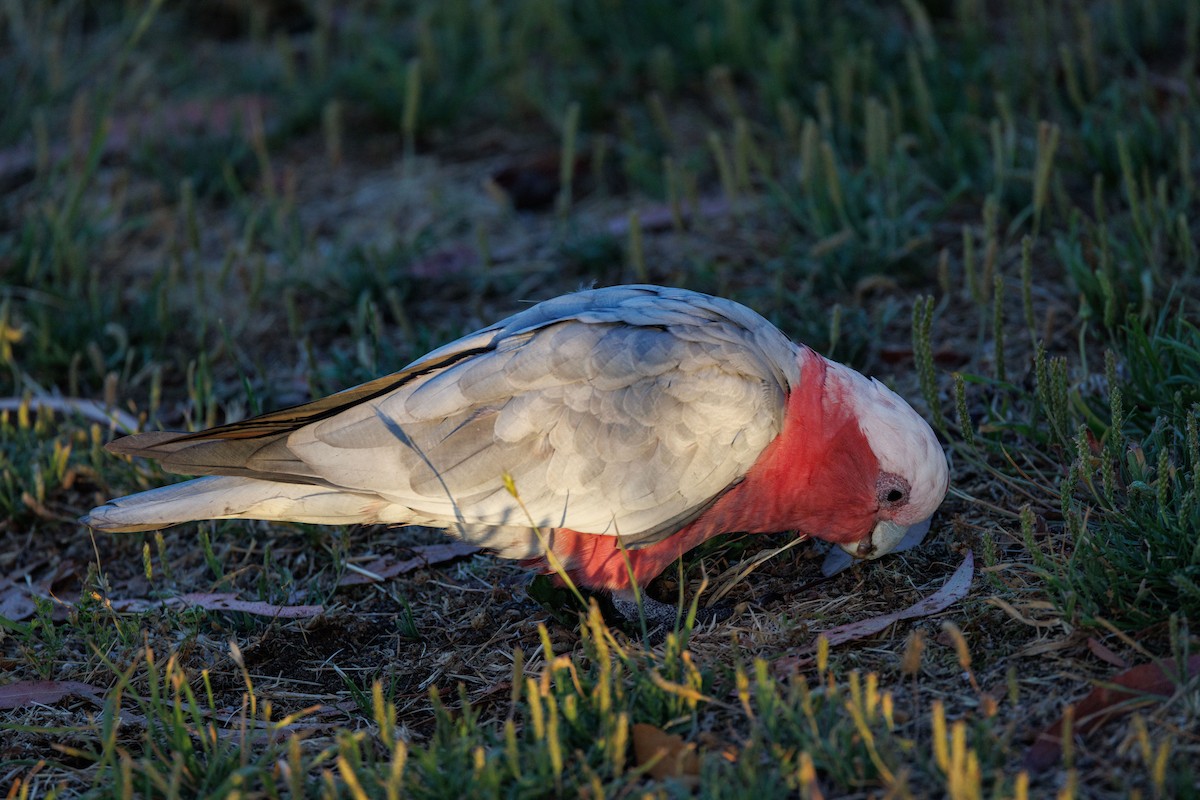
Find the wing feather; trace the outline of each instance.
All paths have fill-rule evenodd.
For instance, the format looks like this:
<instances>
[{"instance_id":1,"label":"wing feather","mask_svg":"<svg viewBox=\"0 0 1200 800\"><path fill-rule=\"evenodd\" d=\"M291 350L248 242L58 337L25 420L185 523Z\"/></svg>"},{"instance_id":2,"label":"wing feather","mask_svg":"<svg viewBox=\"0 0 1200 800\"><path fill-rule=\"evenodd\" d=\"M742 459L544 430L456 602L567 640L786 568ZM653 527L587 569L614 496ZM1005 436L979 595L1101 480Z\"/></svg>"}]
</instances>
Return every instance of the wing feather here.
<instances>
[{"instance_id":1,"label":"wing feather","mask_svg":"<svg viewBox=\"0 0 1200 800\"><path fill-rule=\"evenodd\" d=\"M381 498L392 509L381 517L458 527L461 534L480 541L491 527L513 552L530 544L515 532L534 525L619 535L635 546L663 537L699 514L740 479L782 427L785 397L797 376L795 346L759 316L737 304L689 292L648 287L615 287L556 298L436 351L402 371L318 401L195 434L143 434L114 442L115 451L162 458L165 468L196 474L247 474L326 485ZM518 489L519 502L503 488L507 474Z\"/></svg>"}]
</instances>

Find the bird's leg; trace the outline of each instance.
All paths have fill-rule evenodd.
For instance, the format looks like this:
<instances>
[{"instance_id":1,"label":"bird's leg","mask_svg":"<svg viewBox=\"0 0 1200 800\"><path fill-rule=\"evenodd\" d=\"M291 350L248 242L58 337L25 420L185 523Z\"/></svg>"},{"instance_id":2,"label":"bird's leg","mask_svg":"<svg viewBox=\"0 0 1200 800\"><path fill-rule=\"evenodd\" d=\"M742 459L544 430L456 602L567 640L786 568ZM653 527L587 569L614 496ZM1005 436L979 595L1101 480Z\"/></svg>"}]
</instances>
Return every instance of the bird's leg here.
<instances>
[{"instance_id":1,"label":"bird's leg","mask_svg":"<svg viewBox=\"0 0 1200 800\"><path fill-rule=\"evenodd\" d=\"M681 616L675 606L653 599L643 593L639 599L632 590L618 590L611 593L610 598L614 609L625 622L634 625L640 624L643 618L648 628L664 627L670 629L675 627Z\"/></svg>"},{"instance_id":2,"label":"bird's leg","mask_svg":"<svg viewBox=\"0 0 1200 800\"><path fill-rule=\"evenodd\" d=\"M639 625L644 618L648 628L664 627L671 630L684 620L687 614L686 609L681 612L676 606L656 600L642 592L639 605L639 599L632 590L618 590L611 593L610 598L614 609L627 623ZM696 623L722 622L733 614L733 606L719 604L714 606L697 608Z\"/></svg>"}]
</instances>

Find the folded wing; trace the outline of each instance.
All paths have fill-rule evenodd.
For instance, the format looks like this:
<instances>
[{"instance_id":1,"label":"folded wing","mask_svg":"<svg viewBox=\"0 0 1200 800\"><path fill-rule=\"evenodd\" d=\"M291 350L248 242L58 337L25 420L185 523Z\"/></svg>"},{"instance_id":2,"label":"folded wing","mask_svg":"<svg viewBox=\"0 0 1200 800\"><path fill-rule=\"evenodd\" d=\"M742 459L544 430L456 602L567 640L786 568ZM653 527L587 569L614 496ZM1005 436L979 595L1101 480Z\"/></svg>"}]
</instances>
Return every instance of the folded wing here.
<instances>
[{"instance_id":1,"label":"folded wing","mask_svg":"<svg viewBox=\"0 0 1200 800\"><path fill-rule=\"evenodd\" d=\"M195 434L144 434L117 441L114 450L158 458L167 469L190 474L235 475L318 485L381 498L380 520L439 525L476 540L480 531L562 527L585 533L619 535L633 546L659 540L696 515L741 478L782 427L786 391L794 378L795 348L775 328L741 305L689 292L645 287L621 287L579 293L552 300L440 349L398 373L309 404ZM506 490L509 475L520 499Z\"/></svg>"}]
</instances>

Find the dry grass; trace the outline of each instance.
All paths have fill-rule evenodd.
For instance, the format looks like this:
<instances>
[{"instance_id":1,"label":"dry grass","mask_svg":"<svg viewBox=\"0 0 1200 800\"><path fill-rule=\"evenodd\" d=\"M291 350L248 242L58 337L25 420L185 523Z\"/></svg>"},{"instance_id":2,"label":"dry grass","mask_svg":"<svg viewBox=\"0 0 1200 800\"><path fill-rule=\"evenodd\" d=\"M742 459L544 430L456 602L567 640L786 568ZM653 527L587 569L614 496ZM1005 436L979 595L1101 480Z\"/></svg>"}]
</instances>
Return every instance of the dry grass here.
<instances>
[{"instance_id":1,"label":"dry grass","mask_svg":"<svg viewBox=\"0 0 1200 800\"><path fill-rule=\"evenodd\" d=\"M1200 377L1197 337L1156 320L1195 322L1197 18L1186 1L993 9L912 2L891 10L814 3L706 4L696 15L656 2L600 20L586 1L537 22L538 4L417 4L412 15L366 5L324 16L321 5L213 3L198 35L189 12L19 2L0 14L0 70L17 102L0 130L0 394L21 399L56 392L110 401L149 427L200 427L353 385L531 302L585 285L647 280L735 296L811 344L887 381L942 424L954 485L923 548L821 580L818 555L806 545L786 551L734 587L732 619L645 638L530 600L521 570L482 554L362 586L337 586L353 569L442 540L436 532L225 523L128 536L91 536L73 519L99 501L167 480L150 465L124 463L100 451L105 428L63 415L0 413L0 667L6 684L33 679L85 682L96 695L23 705L1 716L0 787L14 796L203 794L371 796L548 795L1059 796L1196 796L1199 712L1196 676L1183 677L1172 695L1074 740L1053 770L1025 773L1021 761L1037 733L1125 665L1190 655L1200 555L1155 549L1195 537L1195 413ZM970 595L947 611L838 648L792 675L771 668L830 628L907 607L939 587L971 549L981 562ZM198 609L116 613L110 601L211 591L279 605L322 604L320 616L298 620ZM650 587L656 598L690 602L706 578L787 539L787 534L720 541ZM673 778L636 764L629 726L640 721L682 736L702 757ZM570 101L581 102L576 197L554 206L564 122ZM495 185L506 169L551 187L548 206L517 211L530 198ZM207 103L207 128L172 128L195 98ZM932 295L932 334L912 336L914 306ZM251 94L263 101L223 126L220 115ZM410 56L421 60L422 100L412 96ZM1168 381L1143 367L1174 354ZM1133 330L1151 330L1152 359L1139 349ZM505 48L487 48L490 13ZM31 613L8 597L45 596ZM1112 426L1113 383L1126 398ZM122 143L115 132L158 118ZM173 54L190 46L195 61L176 67ZM482 41L474 59L455 42Z\"/></svg>"}]
</instances>

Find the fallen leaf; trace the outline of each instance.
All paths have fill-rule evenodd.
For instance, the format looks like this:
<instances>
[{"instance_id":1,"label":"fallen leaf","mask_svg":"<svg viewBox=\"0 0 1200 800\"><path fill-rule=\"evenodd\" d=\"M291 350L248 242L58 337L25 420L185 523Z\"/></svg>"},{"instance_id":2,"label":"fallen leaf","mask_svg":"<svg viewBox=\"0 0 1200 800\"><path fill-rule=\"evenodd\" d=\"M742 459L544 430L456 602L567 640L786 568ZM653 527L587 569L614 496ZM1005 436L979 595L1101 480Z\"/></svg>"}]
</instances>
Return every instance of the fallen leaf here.
<instances>
[{"instance_id":1,"label":"fallen leaf","mask_svg":"<svg viewBox=\"0 0 1200 800\"><path fill-rule=\"evenodd\" d=\"M110 600L111 608L120 613L137 613L154 609L196 606L209 610L230 611L242 612L262 616L289 619L314 617L323 613L323 605L280 605L259 601L248 601L238 599L235 593L191 593L174 597L159 599L143 599L139 598Z\"/></svg>"},{"instance_id":2,"label":"fallen leaf","mask_svg":"<svg viewBox=\"0 0 1200 800\"><path fill-rule=\"evenodd\" d=\"M877 634L899 621L933 615L944 610L967 595L973 579L974 563L973 552L968 550L964 560L942 587L933 594L903 610L832 628L821 635L828 640L830 647ZM817 639L800 653L783 658L775 663L776 672L788 673L813 661Z\"/></svg>"},{"instance_id":3,"label":"fallen leaf","mask_svg":"<svg viewBox=\"0 0 1200 800\"><path fill-rule=\"evenodd\" d=\"M98 705L103 705L100 689L89 684L77 681L64 681L43 680L39 681L22 681L0 686L0 709L7 710L19 708L32 703L48 705L55 703L69 696L77 696L90 700Z\"/></svg>"},{"instance_id":4,"label":"fallen leaf","mask_svg":"<svg viewBox=\"0 0 1200 800\"><path fill-rule=\"evenodd\" d=\"M1014 657L1026 658L1044 655L1077 646L1081 637L1074 633L1055 639L1048 638L1037 640L1015 652Z\"/></svg>"},{"instance_id":5,"label":"fallen leaf","mask_svg":"<svg viewBox=\"0 0 1200 800\"><path fill-rule=\"evenodd\" d=\"M1128 669L1129 665L1126 661L1094 637L1089 637L1087 641L1087 645L1090 651L1099 659L1119 669Z\"/></svg>"},{"instance_id":6,"label":"fallen leaf","mask_svg":"<svg viewBox=\"0 0 1200 800\"><path fill-rule=\"evenodd\" d=\"M72 593L70 583L78 581L78 563L73 559L65 558L60 560L48 571L35 580L31 576L47 563L47 559L38 559L25 565L20 572L8 577L0 577L0 615L14 623L31 617L36 611L36 598L52 600ZM67 612L63 603L56 601L50 615L53 620L60 621L66 618Z\"/></svg>"},{"instance_id":7,"label":"fallen leaf","mask_svg":"<svg viewBox=\"0 0 1200 800\"><path fill-rule=\"evenodd\" d=\"M695 744L686 743L680 736L667 733L654 725L643 723L637 723L633 725L632 735L636 764L647 767L647 773L656 779L661 780L669 778L694 777L699 776L700 762Z\"/></svg>"},{"instance_id":8,"label":"fallen leaf","mask_svg":"<svg viewBox=\"0 0 1200 800\"><path fill-rule=\"evenodd\" d=\"M365 567L352 567L353 572L342 577L337 585L342 586L357 585L377 582L422 568L451 561L477 553L481 548L458 541L448 542L448 543L414 547L410 548L416 555L411 558L399 561L386 557L378 559Z\"/></svg>"},{"instance_id":9,"label":"fallen leaf","mask_svg":"<svg viewBox=\"0 0 1200 800\"><path fill-rule=\"evenodd\" d=\"M264 602L239 600L231 593L215 594L195 593L181 596L183 604L199 606L208 610L222 610L242 612L262 616L291 619L314 617L323 613L323 605L280 605Z\"/></svg>"},{"instance_id":10,"label":"fallen leaf","mask_svg":"<svg viewBox=\"0 0 1200 800\"><path fill-rule=\"evenodd\" d=\"M26 619L32 616L36 610L36 606L27 593L26 587L5 577L0 577L0 616L14 622Z\"/></svg>"},{"instance_id":11,"label":"fallen leaf","mask_svg":"<svg viewBox=\"0 0 1200 800\"><path fill-rule=\"evenodd\" d=\"M1129 713L1137 707L1151 702L1153 698L1170 697L1180 686L1175 659L1168 659L1158 663L1143 664L1121 672L1110 680L1099 684L1080 702L1074 706L1073 734L1083 735L1103 725L1115 717ZM1026 753L1023 764L1027 769L1037 772L1043 771L1055 765L1061 756L1064 719L1060 719L1039 734ZM1200 670L1200 654L1188 658L1186 675L1192 676Z\"/></svg>"}]
</instances>

